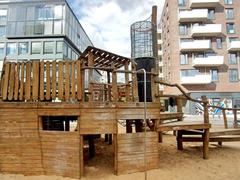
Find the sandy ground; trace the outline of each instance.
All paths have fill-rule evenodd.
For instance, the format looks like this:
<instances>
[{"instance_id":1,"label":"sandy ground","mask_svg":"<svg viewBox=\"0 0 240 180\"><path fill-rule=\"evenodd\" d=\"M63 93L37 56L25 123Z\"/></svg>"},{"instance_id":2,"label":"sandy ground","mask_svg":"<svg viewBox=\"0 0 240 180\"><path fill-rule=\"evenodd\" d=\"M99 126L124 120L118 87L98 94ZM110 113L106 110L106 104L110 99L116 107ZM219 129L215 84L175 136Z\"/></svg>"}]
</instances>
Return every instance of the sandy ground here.
<instances>
[{"instance_id":1,"label":"sandy ground","mask_svg":"<svg viewBox=\"0 0 240 180\"><path fill-rule=\"evenodd\" d=\"M164 135L164 142L159 145L160 160L159 169L153 170L147 172L147 180L154 180L158 179L165 180L210 180L240 180L240 142L228 143L223 143L223 147L219 147L213 144L210 147L210 159L206 160L202 159L202 148L201 143L185 143L183 152L176 149L176 141L174 136L167 134L169 135ZM93 160L86 161L85 176L81 179L86 180L88 179L95 180L144 180L144 173L136 173L118 176L113 175L113 153L112 146L105 144L101 138L97 144L96 156ZM70 180L70 178L66 178L55 176L33 176L13 175L15 174L7 175L0 174L0 180L5 180Z\"/></svg>"}]
</instances>

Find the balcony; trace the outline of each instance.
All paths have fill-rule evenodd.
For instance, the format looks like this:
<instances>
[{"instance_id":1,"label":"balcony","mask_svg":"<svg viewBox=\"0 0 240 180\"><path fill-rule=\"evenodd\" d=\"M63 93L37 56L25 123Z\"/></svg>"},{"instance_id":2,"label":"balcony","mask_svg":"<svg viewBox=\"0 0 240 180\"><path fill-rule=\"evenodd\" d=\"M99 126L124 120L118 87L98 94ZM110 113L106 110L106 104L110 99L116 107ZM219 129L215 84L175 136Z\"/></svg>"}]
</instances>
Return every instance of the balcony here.
<instances>
[{"instance_id":1,"label":"balcony","mask_svg":"<svg viewBox=\"0 0 240 180\"><path fill-rule=\"evenodd\" d=\"M236 40L238 41L234 41L230 42L228 49L228 51L240 51L240 40Z\"/></svg>"},{"instance_id":2,"label":"balcony","mask_svg":"<svg viewBox=\"0 0 240 180\"><path fill-rule=\"evenodd\" d=\"M208 56L210 57L198 58L193 59L193 66L196 67L213 67L220 66L224 64L224 56Z\"/></svg>"},{"instance_id":3,"label":"balcony","mask_svg":"<svg viewBox=\"0 0 240 180\"><path fill-rule=\"evenodd\" d=\"M179 14L179 22L199 22L206 21L208 18L208 9L193 9L195 10L187 11L180 11Z\"/></svg>"},{"instance_id":4,"label":"balcony","mask_svg":"<svg viewBox=\"0 0 240 180\"><path fill-rule=\"evenodd\" d=\"M185 51L203 51L211 49L211 41L209 40L192 40L194 41L190 41L182 42L180 43L180 47L182 52Z\"/></svg>"},{"instance_id":5,"label":"balcony","mask_svg":"<svg viewBox=\"0 0 240 180\"><path fill-rule=\"evenodd\" d=\"M193 8L212 8L216 7L220 4L220 0L190 0L190 7Z\"/></svg>"},{"instance_id":6,"label":"balcony","mask_svg":"<svg viewBox=\"0 0 240 180\"><path fill-rule=\"evenodd\" d=\"M209 74L202 74L198 75L185 77L181 77L181 84L189 85L194 84L207 84L211 83L211 75Z\"/></svg>"},{"instance_id":7,"label":"balcony","mask_svg":"<svg viewBox=\"0 0 240 180\"><path fill-rule=\"evenodd\" d=\"M197 37L198 36L218 36L222 34L222 25L220 24L208 24L204 25L194 25L191 32L191 36Z\"/></svg>"}]
</instances>

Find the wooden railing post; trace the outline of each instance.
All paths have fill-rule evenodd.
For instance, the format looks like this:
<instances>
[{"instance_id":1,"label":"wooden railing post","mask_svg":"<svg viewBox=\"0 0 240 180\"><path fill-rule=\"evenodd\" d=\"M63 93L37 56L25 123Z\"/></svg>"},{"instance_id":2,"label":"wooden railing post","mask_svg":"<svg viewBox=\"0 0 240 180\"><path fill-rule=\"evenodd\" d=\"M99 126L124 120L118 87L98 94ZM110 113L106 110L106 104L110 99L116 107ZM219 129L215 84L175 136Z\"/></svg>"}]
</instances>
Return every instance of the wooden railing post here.
<instances>
[{"instance_id":1,"label":"wooden railing post","mask_svg":"<svg viewBox=\"0 0 240 180\"><path fill-rule=\"evenodd\" d=\"M139 101L138 90L138 83L137 79L136 66L135 64L132 64L132 70L134 73L132 75L132 88L133 88L132 92L133 98L133 102L138 102Z\"/></svg>"},{"instance_id":2,"label":"wooden railing post","mask_svg":"<svg viewBox=\"0 0 240 180\"><path fill-rule=\"evenodd\" d=\"M209 133L209 129L204 129L203 138L203 157L204 159L208 159L209 149L209 139L210 135ZM209 124L209 119L208 106L208 102L206 96L202 96L202 98L204 109L204 123Z\"/></svg>"},{"instance_id":3,"label":"wooden railing post","mask_svg":"<svg viewBox=\"0 0 240 180\"><path fill-rule=\"evenodd\" d=\"M112 73L112 90L113 98L113 102L117 102L118 100L118 95L117 80L117 74L115 66Z\"/></svg>"},{"instance_id":4,"label":"wooden railing post","mask_svg":"<svg viewBox=\"0 0 240 180\"><path fill-rule=\"evenodd\" d=\"M126 94L125 92L126 96L126 102L128 102L130 98L130 94L129 79L129 73L126 72L125 75L125 79L126 89L125 87ZM127 62L125 62L125 70L128 71L129 67L128 69L129 63Z\"/></svg>"},{"instance_id":5,"label":"wooden railing post","mask_svg":"<svg viewBox=\"0 0 240 180\"><path fill-rule=\"evenodd\" d=\"M226 110L224 109L222 109L223 118L224 122L224 128L227 129L228 129L227 119L226 114Z\"/></svg>"},{"instance_id":6,"label":"wooden railing post","mask_svg":"<svg viewBox=\"0 0 240 180\"><path fill-rule=\"evenodd\" d=\"M93 101L94 99L93 95L94 96L93 92L94 94L93 89L93 83L92 85L93 81L93 69L89 69L88 72L89 70L88 77L89 75L88 80L88 85L89 97L89 101ZM90 51L88 58L88 65L89 67L93 67L94 65L94 56Z\"/></svg>"},{"instance_id":7,"label":"wooden railing post","mask_svg":"<svg viewBox=\"0 0 240 180\"><path fill-rule=\"evenodd\" d=\"M233 126L234 128L238 128L237 115L237 110L235 109L233 109L234 119Z\"/></svg>"},{"instance_id":8,"label":"wooden railing post","mask_svg":"<svg viewBox=\"0 0 240 180\"><path fill-rule=\"evenodd\" d=\"M182 109L183 103L182 102L182 98L184 97L180 96L176 98L177 107L177 111L178 113L182 113L183 112ZM182 115L181 118L178 119L178 121L182 121Z\"/></svg>"}]
</instances>

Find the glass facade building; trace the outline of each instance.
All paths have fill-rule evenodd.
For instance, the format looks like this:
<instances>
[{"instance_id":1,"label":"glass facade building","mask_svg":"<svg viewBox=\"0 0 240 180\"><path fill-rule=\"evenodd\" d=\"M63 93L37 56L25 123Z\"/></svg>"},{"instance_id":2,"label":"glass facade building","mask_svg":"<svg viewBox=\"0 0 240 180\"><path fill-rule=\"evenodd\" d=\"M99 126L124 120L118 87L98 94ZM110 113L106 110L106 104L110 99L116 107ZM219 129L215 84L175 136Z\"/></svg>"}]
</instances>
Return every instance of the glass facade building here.
<instances>
[{"instance_id":1,"label":"glass facade building","mask_svg":"<svg viewBox=\"0 0 240 180\"><path fill-rule=\"evenodd\" d=\"M76 60L81 53L85 50L87 46L94 46L68 4L66 0L12 0L10 1L0 1L0 68L1 70L4 58L12 60L21 61L38 59L39 60L55 60L59 59Z\"/></svg>"}]
</instances>

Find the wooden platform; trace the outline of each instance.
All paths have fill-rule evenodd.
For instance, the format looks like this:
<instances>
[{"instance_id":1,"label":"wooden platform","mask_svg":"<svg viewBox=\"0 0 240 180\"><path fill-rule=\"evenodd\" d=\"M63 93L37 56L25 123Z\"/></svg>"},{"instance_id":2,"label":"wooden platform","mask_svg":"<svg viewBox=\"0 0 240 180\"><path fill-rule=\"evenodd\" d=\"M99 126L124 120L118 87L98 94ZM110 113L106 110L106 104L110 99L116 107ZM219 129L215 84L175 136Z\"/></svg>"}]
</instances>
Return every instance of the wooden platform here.
<instances>
[{"instance_id":1,"label":"wooden platform","mask_svg":"<svg viewBox=\"0 0 240 180\"><path fill-rule=\"evenodd\" d=\"M169 123L159 125L157 129L159 130L157 131L170 131L187 130L193 130L204 129L208 129L212 126L210 124L206 124L202 122L204 121L181 121L177 122Z\"/></svg>"}]
</instances>

